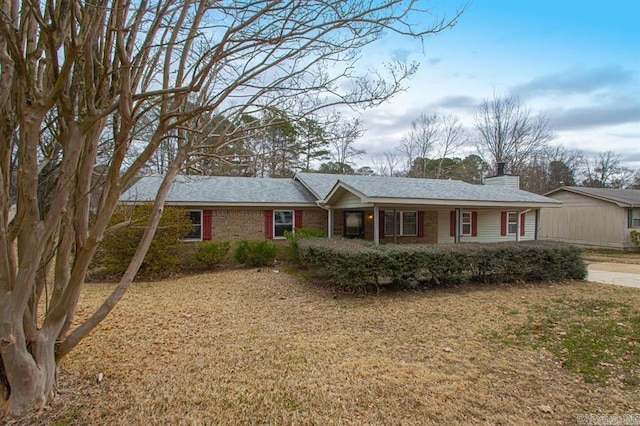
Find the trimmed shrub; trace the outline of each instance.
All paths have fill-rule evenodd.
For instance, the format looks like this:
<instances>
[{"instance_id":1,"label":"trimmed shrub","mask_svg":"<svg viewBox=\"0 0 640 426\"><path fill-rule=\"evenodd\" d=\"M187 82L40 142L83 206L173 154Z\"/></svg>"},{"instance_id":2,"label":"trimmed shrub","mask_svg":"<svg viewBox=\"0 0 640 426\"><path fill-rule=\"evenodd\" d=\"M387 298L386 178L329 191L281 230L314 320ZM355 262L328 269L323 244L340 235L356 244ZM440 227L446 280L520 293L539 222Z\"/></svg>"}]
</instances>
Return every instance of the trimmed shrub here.
<instances>
[{"instance_id":1,"label":"trimmed shrub","mask_svg":"<svg viewBox=\"0 0 640 426\"><path fill-rule=\"evenodd\" d=\"M289 242L286 252L286 259L291 262L296 263L300 263L299 247L298 246L299 241L306 239L319 238L324 238L326 234L322 231L314 228L303 228L295 228L295 232L285 231L284 235Z\"/></svg>"},{"instance_id":2,"label":"trimmed shrub","mask_svg":"<svg viewBox=\"0 0 640 426\"><path fill-rule=\"evenodd\" d=\"M231 243L226 241L224 242L211 242L202 244L198 249L195 256L198 262L206 266L210 267L222 264L227 260L231 247Z\"/></svg>"},{"instance_id":3,"label":"trimmed shrub","mask_svg":"<svg viewBox=\"0 0 640 426\"><path fill-rule=\"evenodd\" d=\"M169 275L180 267L182 260L181 252L184 245L183 239L194 229L187 210L175 207L165 207L153 240L140 268L138 276L149 278L158 278ZM127 221L132 221L130 226L120 229L112 235L104 239L100 246L93 263L93 268L101 269L102 273L109 275L121 275L127 268L143 235L152 207L149 203L132 207L122 207L115 212L110 222L110 226Z\"/></svg>"},{"instance_id":4,"label":"trimmed shrub","mask_svg":"<svg viewBox=\"0 0 640 426\"><path fill-rule=\"evenodd\" d=\"M373 244L360 240L353 240L312 239L299 242L300 263L308 268L312 275L329 283L341 288L359 291L364 291L368 286L380 284L380 280L385 275L389 275L384 271L383 254Z\"/></svg>"},{"instance_id":5,"label":"trimmed shrub","mask_svg":"<svg viewBox=\"0 0 640 426\"><path fill-rule=\"evenodd\" d=\"M243 240L238 243L234 252L234 258L238 263L249 266L272 266L278 251L278 247L273 243L267 240L259 241L249 241Z\"/></svg>"},{"instance_id":6,"label":"trimmed shrub","mask_svg":"<svg viewBox=\"0 0 640 426\"><path fill-rule=\"evenodd\" d=\"M561 243L537 241L514 243L428 245L389 245L377 246L359 241L325 240L307 240L299 242L301 264L307 267L313 275L341 288L352 290L365 290L369 287L390 284L403 288L413 288L419 285L445 285L452 284L525 281L530 282L575 279L584 279L586 275L586 266L577 247Z\"/></svg>"}]
</instances>

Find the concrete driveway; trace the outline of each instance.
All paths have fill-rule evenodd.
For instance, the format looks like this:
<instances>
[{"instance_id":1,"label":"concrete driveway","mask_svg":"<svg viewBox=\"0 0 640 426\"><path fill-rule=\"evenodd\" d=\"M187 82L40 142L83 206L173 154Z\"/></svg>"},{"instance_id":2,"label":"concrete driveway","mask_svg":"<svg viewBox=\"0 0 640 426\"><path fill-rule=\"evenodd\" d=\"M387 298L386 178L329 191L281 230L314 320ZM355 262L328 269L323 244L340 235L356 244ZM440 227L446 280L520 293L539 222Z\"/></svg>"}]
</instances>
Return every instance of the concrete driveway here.
<instances>
[{"instance_id":1,"label":"concrete driveway","mask_svg":"<svg viewBox=\"0 0 640 426\"><path fill-rule=\"evenodd\" d=\"M629 287L640 288L640 265L634 264L612 263L603 263L597 262L588 264L588 274L587 281L612 284Z\"/></svg>"}]
</instances>

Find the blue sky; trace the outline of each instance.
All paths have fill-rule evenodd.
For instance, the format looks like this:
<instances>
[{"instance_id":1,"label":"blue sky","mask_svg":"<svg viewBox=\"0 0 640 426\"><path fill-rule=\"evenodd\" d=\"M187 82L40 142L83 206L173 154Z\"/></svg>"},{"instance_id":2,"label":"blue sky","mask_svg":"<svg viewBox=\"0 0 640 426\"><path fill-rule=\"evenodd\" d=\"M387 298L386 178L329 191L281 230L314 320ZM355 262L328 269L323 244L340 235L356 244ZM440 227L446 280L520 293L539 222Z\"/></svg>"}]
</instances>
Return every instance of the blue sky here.
<instances>
[{"instance_id":1,"label":"blue sky","mask_svg":"<svg viewBox=\"0 0 640 426\"><path fill-rule=\"evenodd\" d=\"M365 112L363 118L368 131L357 144L371 156L396 145L409 128L409 123L423 113L453 114L460 117L469 130L473 125L473 115L479 103L497 93L518 95L533 112L547 114L557 137L551 142L590 153L610 150L620 155L624 165L640 169L640 0L577 1L573 0L474 0L454 28L420 43L389 35L364 54L367 62L375 63L397 59L418 61L421 65L417 74L408 84L408 89L385 104ZM425 2L435 13L454 10L455 1L440 0ZM368 163L367 157L359 163Z\"/></svg>"}]
</instances>

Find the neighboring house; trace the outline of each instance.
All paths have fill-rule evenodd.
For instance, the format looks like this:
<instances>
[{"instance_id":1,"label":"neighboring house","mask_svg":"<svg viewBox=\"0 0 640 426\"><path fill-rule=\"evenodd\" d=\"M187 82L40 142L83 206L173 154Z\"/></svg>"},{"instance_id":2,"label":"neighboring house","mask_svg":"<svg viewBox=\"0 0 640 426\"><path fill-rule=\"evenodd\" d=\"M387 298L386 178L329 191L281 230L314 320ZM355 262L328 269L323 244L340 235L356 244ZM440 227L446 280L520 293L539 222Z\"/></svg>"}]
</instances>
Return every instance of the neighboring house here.
<instances>
[{"instance_id":1,"label":"neighboring house","mask_svg":"<svg viewBox=\"0 0 640 426\"><path fill-rule=\"evenodd\" d=\"M379 243L429 243L520 241L537 239L538 213L541 208L559 207L559 202L542 196L519 190L517 177L503 175L486 179L485 185L473 185L459 181L386 177L299 173L292 179L229 177L179 176L167 196L166 204L188 208L196 228L191 240L283 239L284 231L304 226L320 229L330 237L361 238ZM143 178L121 196L121 202L131 204L153 201L163 177L154 176Z\"/></svg>"},{"instance_id":2,"label":"neighboring house","mask_svg":"<svg viewBox=\"0 0 640 426\"><path fill-rule=\"evenodd\" d=\"M544 195L562 202L562 207L558 209L543 209L542 213L540 238L568 242L580 245L606 248L627 249L633 247L629 237L631 230L640 231L640 190L623 190L600 188L570 187L564 186Z\"/></svg>"}]
</instances>

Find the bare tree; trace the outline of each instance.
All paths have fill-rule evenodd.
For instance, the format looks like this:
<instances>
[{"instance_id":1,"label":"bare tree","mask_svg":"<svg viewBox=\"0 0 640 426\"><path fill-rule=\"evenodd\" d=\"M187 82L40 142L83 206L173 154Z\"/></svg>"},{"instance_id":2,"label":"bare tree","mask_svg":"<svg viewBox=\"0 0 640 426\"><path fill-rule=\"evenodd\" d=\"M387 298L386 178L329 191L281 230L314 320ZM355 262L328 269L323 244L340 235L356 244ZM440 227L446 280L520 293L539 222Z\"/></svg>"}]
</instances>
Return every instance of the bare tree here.
<instances>
[{"instance_id":1,"label":"bare tree","mask_svg":"<svg viewBox=\"0 0 640 426\"><path fill-rule=\"evenodd\" d=\"M506 172L519 174L523 166L527 161L546 147L548 143L554 136L549 127L549 119L543 115L534 116L530 110L516 97L502 97L496 94L492 99L486 99L481 105L475 116L475 127L477 131L476 145L483 158L495 168L497 163L504 162L507 166Z\"/></svg>"},{"instance_id":2,"label":"bare tree","mask_svg":"<svg viewBox=\"0 0 640 426\"><path fill-rule=\"evenodd\" d=\"M408 176L424 178L428 177L438 179L443 175L446 159L455 151L466 143L465 131L458 117L451 115L443 116L436 114L429 115L423 114L411 123L411 129L402 139L399 151L404 155L407 166ZM430 169L430 160L438 159L434 174Z\"/></svg>"},{"instance_id":3,"label":"bare tree","mask_svg":"<svg viewBox=\"0 0 640 426\"><path fill-rule=\"evenodd\" d=\"M611 151L606 151L591 156L585 155L583 165L583 178L582 182L583 186L601 188L625 189L632 186L634 181L634 171L621 165L620 157Z\"/></svg>"},{"instance_id":4,"label":"bare tree","mask_svg":"<svg viewBox=\"0 0 640 426\"><path fill-rule=\"evenodd\" d=\"M435 114L432 115L422 114L418 119L412 121L410 130L402 139L400 149L406 158L407 170L411 170L415 173L415 177L426 177L426 161L430 156L438 139L441 137L440 132L439 117ZM417 159L420 159L422 166L416 169L414 164Z\"/></svg>"},{"instance_id":5,"label":"bare tree","mask_svg":"<svg viewBox=\"0 0 640 426\"><path fill-rule=\"evenodd\" d=\"M583 155L578 151L568 149L560 145L558 146L548 146L541 151L536 153L521 166L520 173L520 180L521 188L532 192L542 194L564 185L571 186L576 185L576 175L580 168L583 161Z\"/></svg>"},{"instance_id":6,"label":"bare tree","mask_svg":"<svg viewBox=\"0 0 640 426\"><path fill-rule=\"evenodd\" d=\"M458 117L451 115L440 118L441 136L438 141L437 152L437 158L439 158L439 163L435 178L440 179L444 171L444 162L446 158L466 143L465 132L461 122Z\"/></svg>"},{"instance_id":7,"label":"bare tree","mask_svg":"<svg viewBox=\"0 0 640 426\"><path fill-rule=\"evenodd\" d=\"M155 233L166 196L177 173L232 140L235 130L209 124L214 114L223 114L232 124L242 115L275 107L293 116L302 117L315 110L337 104L369 106L381 103L402 88L403 82L415 72L415 66L396 64L372 80L357 74L355 65L359 50L380 38L383 30L419 37L451 27L456 18L439 20L427 28L418 28L414 1L256 1L165 0L130 2L115 0L19 1L0 2L0 409L6 414L21 415L44 406L53 396L57 367L61 360L108 315L132 282ZM72 328L75 311L87 268L103 238L128 223L107 227L122 193L170 135L177 147L168 165L141 242L119 285L89 318ZM59 162L46 204L40 203L40 171L53 160ZM142 141L136 139L136 124L152 109L157 117L145 124L147 137ZM104 172L101 186L94 188L93 171L99 164ZM91 190L98 191L94 212L90 214ZM42 138L44 128L55 128L54 138ZM98 159L100 143L106 137L111 141Z\"/></svg>"},{"instance_id":8,"label":"bare tree","mask_svg":"<svg viewBox=\"0 0 640 426\"><path fill-rule=\"evenodd\" d=\"M377 175L384 176L397 176L400 171L401 158L398 150L387 150L375 156L372 161L373 165L373 168Z\"/></svg>"},{"instance_id":9,"label":"bare tree","mask_svg":"<svg viewBox=\"0 0 640 426\"><path fill-rule=\"evenodd\" d=\"M356 148L355 144L359 138L363 135L364 131L361 121L356 118L344 119L341 114L336 114L327 132L328 136L329 144L331 148L330 155L334 164L338 164L338 174L346 174L348 168L346 167L353 165L353 160L360 158L365 154L364 150Z\"/></svg>"},{"instance_id":10,"label":"bare tree","mask_svg":"<svg viewBox=\"0 0 640 426\"><path fill-rule=\"evenodd\" d=\"M631 189L640 190L640 170L636 170L635 175L634 173L633 181L630 187L628 188Z\"/></svg>"}]
</instances>

